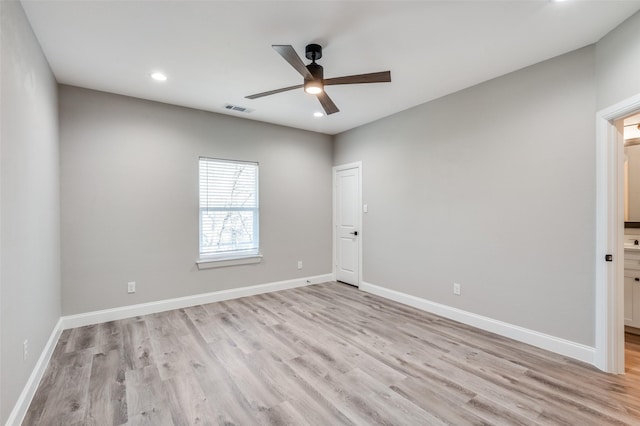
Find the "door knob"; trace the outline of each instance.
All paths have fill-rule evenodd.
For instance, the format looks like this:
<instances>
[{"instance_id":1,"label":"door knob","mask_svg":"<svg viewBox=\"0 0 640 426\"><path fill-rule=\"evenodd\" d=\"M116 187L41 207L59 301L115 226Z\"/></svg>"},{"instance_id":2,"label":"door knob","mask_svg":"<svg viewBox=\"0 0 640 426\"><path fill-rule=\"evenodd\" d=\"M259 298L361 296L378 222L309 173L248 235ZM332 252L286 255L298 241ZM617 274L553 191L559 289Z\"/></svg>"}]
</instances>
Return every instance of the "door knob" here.
<instances>
[{"instance_id":1,"label":"door knob","mask_svg":"<svg viewBox=\"0 0 640 426\"><path fill-rule=\"evenodd\" d=\"M634 279L636 282L640 281L640 278L636 278L638 277L634 278Z\"/></svg>"},{"instance_id":2,"label":"door knob","mask_svg":"<svg viewBox=\"0 0 640 426\"><path fill-rule=\"evenodd\" d=\"M358 234L358 232L356 231L352 232L349 233L352 235L357 236Z\"/></svg>"}]
</instances>

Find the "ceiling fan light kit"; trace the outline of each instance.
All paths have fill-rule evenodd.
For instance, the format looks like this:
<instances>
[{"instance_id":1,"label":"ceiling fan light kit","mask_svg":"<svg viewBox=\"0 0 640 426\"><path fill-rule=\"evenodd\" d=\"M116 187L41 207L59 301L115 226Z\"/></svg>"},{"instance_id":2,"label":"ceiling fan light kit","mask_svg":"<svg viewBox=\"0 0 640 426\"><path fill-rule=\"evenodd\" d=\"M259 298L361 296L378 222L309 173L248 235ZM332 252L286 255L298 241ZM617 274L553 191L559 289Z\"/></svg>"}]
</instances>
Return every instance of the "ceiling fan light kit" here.
<instances>
[{"instance_id":1,"label":"ceiling fan light kit","mask_svg":"<svg viewBox=\"0 0 640 426\"><path fill-rule=\"evenodd\" d=\"M310 81L305 81L304 85L304 89L306 93L316 95L322 92L323 90L323 86L321 82L317 81L309 80Z\"/></svg>"},{"instance_id":2,"label":"ceiling fan light kit","mask_svg":"<svg viewBox=\"0 0 640 426\"><path fill-rule=\"evenodd\" d=\"M303 87L306 93L316 95L327 115L339 112L339 110L324 90L325 86L331 85L371 83L391 82L390 71L386 71L373 73L339 77L324 80L324 71L322 66L316 63L322 56L322 47L317 44L308 44L305 49L305 57L313 62L305 66L302 60L297 54L291 45L271 45L293 68L301 74L304 79L304 84L269 91L247 96L246 99L254 99L279 93Z\"/></svg>"}]
</instances>

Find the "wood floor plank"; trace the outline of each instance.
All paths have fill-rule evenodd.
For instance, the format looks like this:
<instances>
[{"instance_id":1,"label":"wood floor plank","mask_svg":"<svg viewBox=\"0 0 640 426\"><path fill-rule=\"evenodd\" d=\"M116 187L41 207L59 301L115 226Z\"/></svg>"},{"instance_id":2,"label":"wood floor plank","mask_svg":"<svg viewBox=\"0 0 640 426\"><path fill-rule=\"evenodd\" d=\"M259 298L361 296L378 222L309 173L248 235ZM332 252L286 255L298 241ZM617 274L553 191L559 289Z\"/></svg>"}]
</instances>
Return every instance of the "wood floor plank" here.
<instances>
[{"instance_id":1,"label":"wood floor plank","mask_svg":"<svg viewBox=\"0 0 640 426\"><path fill-rule=\"evenodd\" d=\"M311 426L307 418L296 410L289 401L284 401L284 402L265 411L258 413L258 417L260 424L268 425L297 426Z\"/></svg>"},{"instance_id":2,"label":"wood floor plank","mask_svg":"<svg viewBox=\"0 0 640 426\"><path fill-rule=\"evenodd\" d=\"M62 364L64 365L63 370L55 384L51 389L39 420L39 424L68 424L83 421L86 413L89 389L89 381L94 353L88 348L86 349L67 353Z\"/></svg>"},{"instance_id":3,"label":"wood floor plank","mask_svg":"<svg viewBox=\"0 0 640 426\"><path fill-rule=\"evenodd\" d=\"M25 417L24 425L304 425L397 424L419 425L640 425L640 336L629 335L626 344L626 376L604 374L592 366L462 324L337 283L316 285L65 330L62 334Z\"/></svg>"},{"instance_id":4,"label":"wood floor plank","mask_svg":"<svg viewBox=\"0 0 640 426\"><path fill-rule=\"evenodd\" d=\"M238 299L238 303L245 307L247 310L251 311L250 315L254 315L259 319L260 323L266 326L272 326L280 323L281 322L280 318L272 312L264 307L260 303L256 303L257 301L255 298L251 297L244 298ZM281 411L284 413L288 410L289 406L283 403Z\"/></svg>"},{"instance_id":5,"label":"wood floor plank","mask_svg":"<svg viewBox=\"0 0 640 426\"><path fill-rule=\"evenodd\" d=\"M329 400L311 384L295 374L289 365L263 351L252 354L248 357L250 361L260 373L262 377L276 393L290 402L297 412L303 413L310 419L313 424L328 424L352 425L352 421Z\"/></svg>"},{"instance_id":6,"label":"wood floor plank","mask_svg":"<svg viewBox=\"0 0 640 426\"><path fill-rule=\"evenodd\" d=\"M128 370L137 369L141 369L154 363L152 356L151 339L147 327L146 321L134 319L136 320L124 320L121 322L122 334L122 341L123 345L122 349L126 367Z\"/></svg>"},{"instance_id":7,"label":"wood floor plank","mask_svg":"<svg viewBox=\"0 0 640 426\"><path fill-rule=\"evenodd\" d=\"M461 394L471 393L476 395L471 400L479 396L509 409L513 412L523 417L534 419L540 415L547 404L542 398L535 396L531 396L523 392L517 383L512 383L508 386L498 381L500 379L488 377L458 368L457 366L453 366L444 359L437 359L435 360L430 360L424 363L425 368L432 372L435 376L447 377L448 383L454 383L460 388L453 388L449 387L445 388L447 392L453 391L463 393Z\"/></svg>"},{"instance_id":8,"label":"wood floor plank","mask_svg":"<svg viewBox=\"0 0 640 426\"><path fill-rule=\"evenodd\" d=\"M85 422L92 425L111 424L124 424L127 420L127 407L125 377L124 355L120 349L112 349L105 353L98 353L93 356L91 372L89 379L89 404Z\"/></svg>"},{"instance_id":9,"label":"wood floor plank","mask_svg":"<svg viewBox=\"0 0 640 426\"><path fill-rule=\"evenodd\" d=\"M260 330L259 334L246 330L243 332L248 335L252 340L260 342L261 348L277 355L281 360L289 360L301 355L305 352L289 344L286 338L274 331L273 327L267 327Z\"/></svg>"},{"instance_id":10,"label":"wood floor plank","mask_svg":"<svg viewBox=\"0 0 640 426\"><path fill-rule=\"evenodd\" d=\"M213 315L206 310L205 306L197 306L188 308L184 310L196 328L199 334L209 343L224 339L228 338L227 337L223 330L219 325L219 320Z\"/></svg>"},{"instance_id":11,"label":"wood floor plank","mask_svg":"<svg viewBox=\"0 0 640 426\"><path fill-rule=\"evenodd\" d=\"M159 335L151 339L152 356L156 363L161 379L166 380L179 374L185 369L188 360L184 358L182 350L183 349L179 335Z\"/></svg>"},{"instance_id":12,"label":"wood floor plank","mask_svg":"<svg viewBox=\"0 0 640 426\"><path fill-rule=\"evenodd\" d=\"M209 400L206 396L197 380L193 374L189 372L185 372L170 378L164 382L169 408L175 425L213 425L217 417Z\"/></svg>"},{"instance_id":13,"label":"wood floor plank","mask_svg":"<svg viewBox=\"0 0 640 426\"><path fill-rule=\"evenodd\" d=\"M487 424L500 424L502 423L514 426L531 426L539 424L536 420L526 417L511 410L507 409L494 401L487 398L481 395L478 395L470 400L465 408L484 420Z\"/></svg>"},{"instance_id":14,"label":"wood floor plank","mask_svg":"<svg viewBox=\"0 0 640 426\"><path fill-rule=\"evenodd\" d=\"M442 420L446 423L452 424L450 419L452 413L457 413L460 417L465 419L465 422L454 421L453 424L468 424L467 418L478 418L473 414L461 409L457 404L454 410L449 410L448 419L439 419L433 412L428 409L426 410L415 404L414 400L399 393L394 389L386 386L376 381L358 368L357 368L339 378L347 388L357 388L361 389L361 395L366 395L366 399L371 407L374 407L382 424L405 424L409 425L428 424L440 424Z\"/></svg>"},{"instance_id":15,"label":"wood floor plank","mask_svg":"<svg viewBox=\"0 0 640 426\"><path fill-rule=\"evenodd\" d=\"M95 325L97 329L94 349L96 353L106 353L115 350L121 352L123 347L122 334L122 321L111 321Z\"/></svg>"},{"instance_id":16,"label":"wood floor plank","mask_svg":"<svg viewBox=\"0 0 640 426\"><path fill-rule=\"evenodd\" d=\"M355 424L380 424L380 417L375 409L371 407L364 396L359 394L357 389L349 388L345 387L334 378L341 373L327 371L326 367L319 364L316 360L309 356L305 355L292 360L289 367L300 377L312 386L322 395L330 400L332 404L350 420Z\"/></svg>"},{"instance_id":17,"label":"wood floor plank","mask_svg":"<svg viewBox=\"0 0 640 426\"><path fill-rule=\"evenodd\" d=\"M467 373L462 376L476 375L493 384L507 389L515 396L524 395L534 401L538 401L536 405L541 412L539 418L549 419L554 418L562 423L567 420L574 419L571 421L583 424L592 424L596 421L596 417L601 417L598 424L621 424L616 420L611 418L600 412L591 413L591 409L587 405L576 403L566 394L534 386L523 376L501 374L482 364L474 365L447 356L442 358L447 360L451 371L460 370Z\"/></svg>"},{"instance_id":18,"label":"wood floor plank","mask_svg":"<svg viewBox=\"0 0 640 426\"><path fill-rule=\"evenodd\" d=\"M144 425L150 424L165 425L169 425L173 424L166 397L166 393L158 371L155 365L149 365L141 368L126 371L125 375L127 394L127 409L129 424Z\"/></svg>"},{"instance_id":19,"label":"wood floor plank","mask_svg":"<svg viewBox=\"0 0 640 426\"><path fill-rule=\"evenodd\" d=\"M246 396L247 389L241 387L241 383L235 382L233 377L223 364L214 355L209 362L202 369L198 369L196 377L204 393L210 400L215 401L216 417L217 424L226 425L249 425L257 422L253 409Z\"/></svg>"},{"instance_id":20,"label":"wood floor plank","mask_svg":"<svg viewBox=\"0 0 640 426\"><path fill-rule=\"evenodd\" d=\"M263 411L275 406L285 401L285 398L275 393L265 378L263 372L258 369L248 365L246 361L246 356L243 352L230 342L227 344L220 342L213 349L216 357L225 367L232 380L236 383L239 388L243 389L243 394L249 404L255 412Z\"/></svg>"},{"instance_id":21,"label":"wood floor plank","mask_svg":"<svg viewBox=\"0 0 640 426\"><path fill-rule=\"evenodd\" d=\"M71 331L65 348L66 352L75 352L94 347L98 336L99 325L91 325L72 329Z\"/></svg>"}]
</instances>

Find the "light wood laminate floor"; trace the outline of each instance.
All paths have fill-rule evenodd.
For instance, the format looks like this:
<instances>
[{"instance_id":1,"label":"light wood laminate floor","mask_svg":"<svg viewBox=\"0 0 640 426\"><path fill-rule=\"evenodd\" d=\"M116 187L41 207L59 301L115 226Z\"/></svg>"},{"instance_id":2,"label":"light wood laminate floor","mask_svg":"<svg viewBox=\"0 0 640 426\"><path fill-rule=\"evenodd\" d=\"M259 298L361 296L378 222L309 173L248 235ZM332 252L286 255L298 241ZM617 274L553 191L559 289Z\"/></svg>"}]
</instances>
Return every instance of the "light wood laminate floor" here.
<instances>
[{"instance_id":1,"label":"light wood laminate floor","mask_svg":"<svg viewBox=\"0 0 640 426\"><path fill-rule=\"evenodd\" d=\"M25 419L25 425L255 425L336 425L348 424L438 425L497 424L510 425L581 425L640 424L640 362L630 362L629 374L623 376L607 375L588 365L374 296L336 282L300 288L67 330L63 333Z\"/></svg>"}]
</instances>

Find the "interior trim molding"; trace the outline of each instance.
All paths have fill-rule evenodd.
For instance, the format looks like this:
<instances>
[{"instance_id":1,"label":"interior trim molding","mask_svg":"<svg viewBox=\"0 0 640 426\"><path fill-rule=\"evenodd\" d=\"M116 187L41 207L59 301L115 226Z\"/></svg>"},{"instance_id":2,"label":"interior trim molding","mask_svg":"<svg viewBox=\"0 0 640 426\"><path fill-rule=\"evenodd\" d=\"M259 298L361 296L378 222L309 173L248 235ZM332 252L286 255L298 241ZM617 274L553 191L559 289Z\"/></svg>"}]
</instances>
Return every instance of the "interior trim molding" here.
<instances>
[{"instance_id":1,"label":"interior trim molding","mask_svg":"<svg viewBox=\"0 0 640 426\"><path fill-rule=\"evenodd\" d=\"M327 274L243 287L212 292L146 303L65 316L61 318L63 330L94 324L161 312L193 306L277 291L332 281L333 274Z\"/></svg>"},{"instance_id":2,"label":"interior trim molding","mask_svg":"<svg viewBox=\"0 0 640 426\"><path fill-rule=\"evenodd\" d=\"M202 258L197 260L196 263L198 270L210 269L224 267L241 265L259 263L262 261L263 256L260 253L255 255L238 257L226 258Z\"/></svg>"},{"instance_id":3,"label":"interior trim molding","mask_svg":"<svg viewBox=\"0 0 640 426\"><path fill-rule=\"evenodd\" d=\"M362 283L363 261L363 183L363 167L362 160L350 163L334 166L332 170L332 238L333 282L337 274L338 261L337 256L337 246L336 242L337 236L337 186L336 182L337 172L339 171L358 168L358 199L359 211L357 219L358 223L357 225L359 234L358 243L358 277L357 284L349 284L358 287Z\"/></svg>"},{"instance_id":4,"label":"interior trim molding","mask_svg":"<svg viewBox=\"0 0 640 426\"><path fill-rule=\"evenodd\" d=\"M51 334L23 389L6 422L6 426L21 425L41 380L45 372L60 336L63 330L62 325L62 318L59 319L53 329Z\"/></svg>"},{"instance_id":5,"label":"interior trim molding","mask_svg":"<svg viewBox=\"0 0 640 426\"><path fill-rule=\"evenodd\" d=\"M596 218L595 263L595 366L606 372L620 374L624 374L625 363L624 356L624 248L623 244L624 226L622 221L623 193L624 185L621 171L624 153L621 133L614 122L640 110L640 93L596 112L596 139L595 148L596 170ZM604 260L607 254L613 254L613 262L608 262Z\"/></svg>"},{"instance_id":6,"label":"interior trim molding","mask_svg":"<svg viewBox=\"0 0 640 426\"><path fill-rule=\"evenodd\" d=\"M472 313L411 295L386 288L363 281L359 288L364 291L373 294L434 314L512 339L594 365L595 355L595 348L508 323Z\"/></svg>"}]
</instances>

